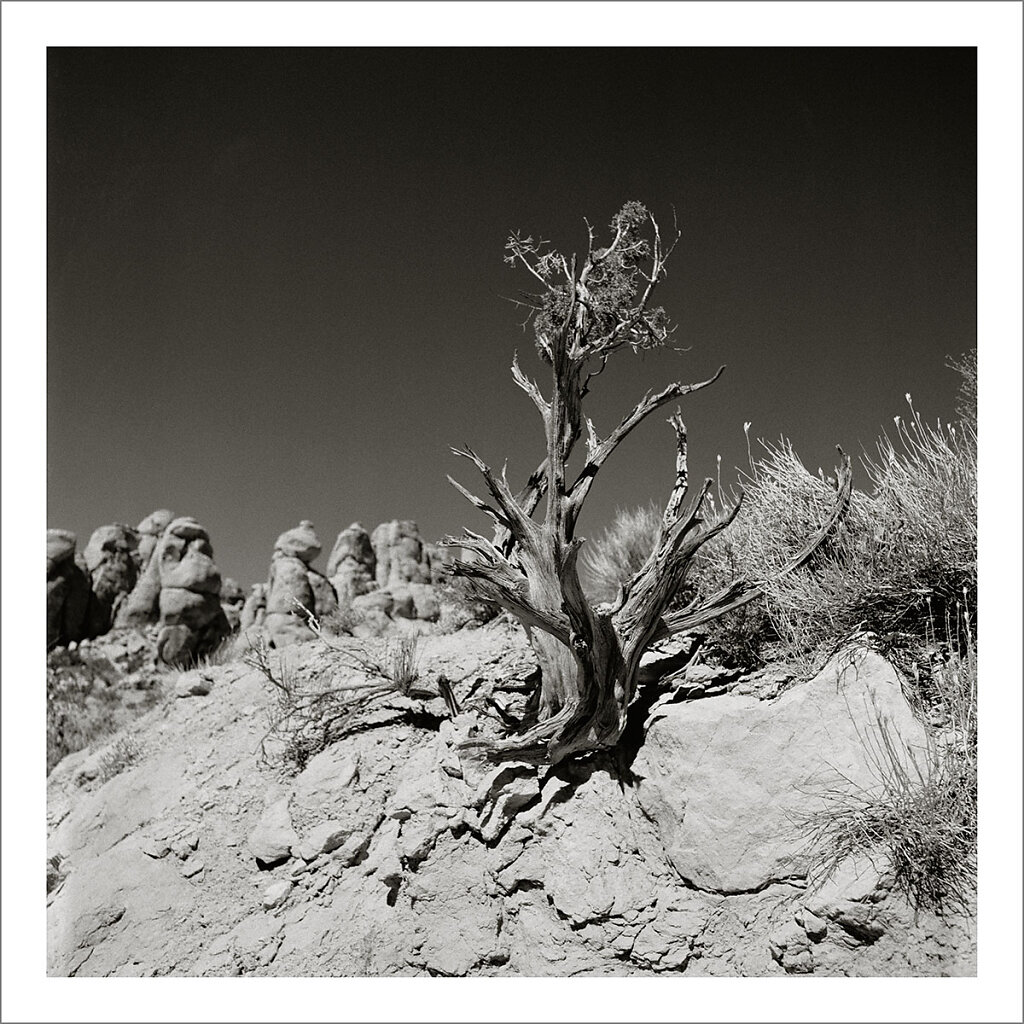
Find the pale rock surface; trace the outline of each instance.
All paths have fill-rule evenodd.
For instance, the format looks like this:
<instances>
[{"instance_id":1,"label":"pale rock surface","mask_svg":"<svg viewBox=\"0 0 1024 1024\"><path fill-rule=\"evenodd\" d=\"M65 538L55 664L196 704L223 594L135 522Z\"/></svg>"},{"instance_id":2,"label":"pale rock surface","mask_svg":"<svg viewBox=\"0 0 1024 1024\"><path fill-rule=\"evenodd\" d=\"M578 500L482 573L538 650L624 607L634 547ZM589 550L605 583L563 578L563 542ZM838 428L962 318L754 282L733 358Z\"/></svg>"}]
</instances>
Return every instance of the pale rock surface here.
<instances>
[{"instance_id":1,"label":"pale rock surface","mask_svg":"<svg viewBox=\"0 0 1024 1024\"><path fill-rule=\"evenodd\" d=\"M257 671L232 665L213 667L216 683L206 699L172 701L134 724L146 756L133 768L101 784L74 786L75 757L59 764L48 777L48 858L60 854L62 875L48 898L48 973L54 976L449 976L560 977L681 975L946 975L975 973L975 942L969 924L913 911L892 885L884 865L849 863L821 887L770 879L759 892L734 891L738 870L727 842L709 846L703 870L709 889L694 889L678 874L691 807L701 803L689 785L690 804L672 828L665 814L676 765L664 762L679 711L706 704L704 719L734 733L735 698L723 695L671 706L654 724L632 767L645 766L646 799L639 801L637 780L608 755L547 770L525 765L489 766L457 746L488 726L481 695L508 697L501 685L520 676L530 655L522 635L496 623L468 633L422 638L422 678L453 678L464 712L451 721L440 699L385 698L365 728L320 752L291 778L261 767L255 758L274 697ZM709 742L711 729L672 749L711 778L743 778L766 726L747 733L745 745ZM720 798L719 830L729 835L753 824L740 805ZM809 688L804 704L825 706L820 690L837 687L834 675L791 690L762 713ZM319 670L312 646L285 651L293 671ZM306 860L292 856L305 839L324 846L351 829L341 846ZM167 851L200 832L200 851L181 861ZM280 867L260 871L255 852L279 859ZM850 699L863 729L873 718ZM189 879L181 871L198 861L204 869ZM886 686L868 663L880 700Z\"/></svg>"},{"instance_id":2,"label":"pale rock surface","mask_svg":"<svg viewBox=\"0 0 1024 1024\"><path fill-rule=\"evenodd\" d=\"M221 607L219 597L221 578L213 559L209 538L204 528L192 517L180 517L169 524L153 553L147 573L156 565L160 588L158 600L160 630L157 642L157 657L166 664L183 664L213 650L231 631Z\"/></svg>"},{"instance_id":3,"label":"pale rock surface","mask_svg":"<svg viewBox=\"0 0 1024 1024\"><path fill-rule=\"evenodd\" d=\"M293 827L289 807L289 795L270 795L257 826L249 837L248 846L254 858L263 865L271 867L291 857L293 848L298 847L300 840Z\"/></svg>"},{"instance_id":4,"label":"pale rock surface","mask_svg":"<svg viewBox=\"0 0 1024 1024\"><path fill-rule=\"evenodd\" d=\"M157 545L158 541L172 521L176 518L172 511L165 509L159 509L148 515L137 525L136 530L139 535L138 549L143 569L147 565Z\"/></svg>"},{"instance_id":5,"label":"pale rock surface","mask_svg":"<svg viewBox=\"0 0 1024 1024\"><path fill-rule=\"evenodd\" d=\"M175 517L171 510L159 509L145 517L136 528L138 538L137 553L139 561L136 583L117 611L113 624L120 626L141 627L158 622L159 617L158 603L160 587L159 564L153 557L166 530Z\"/></svg>"},{"instance_id":6,"label":"pale rock surface","mask_svg":"<svg viewBox=\"0 0 1024 1024\"><path fill-rule=\"evenodd\" d=\"M376 559L370 536L361 523L355 522L339 533L327 563L326 572L341 603L349 603L352 598L368 592L376 586Z\"/></svg>"},{"instance_id":7,"label":"pale rock surface","mask_svg":"<svg viewBox=\"0 0 1024 1024\"><path fill-rule=\"evenodd\" d=\"M271 910L276 908L284 902L293 887L293 882L286 880L282 880L273 883L266 889L263 895L262 903L264 910Z\"/></svg>"},{"instance_id":8,"label":"pale rock surface","mask_svg":"<svg viewBox=\"0 0 1024 1024\"><path fill-rule=\"evenodd\" d=\"M245 592L239 583L231 578L226 578L221 582L220 598L221 606L232 632L237 632L241 625L242 615L246 599Z\"/></svg>"},{"instance_id":9,"label":"pale rock surface","mask_svg":"<svg viewBox=\"0 0 1024 1024\"><path fill-rule=\"evenodd\" d=\"M251 587L240 614L240 631L246 631L252 628L262 626L266 615L267 591L267 585L259 582Z\"/></svg>"},{"instance_id":10,"label":"pale rock surface","mask_svg":"<svg viewBox=\"0 0 1024 1024\"><path fill-rule=\"evenodd\" d=\"M306 613L311 613L319 620L337 610L337 598L329 580L311 567L310 563L320 554L321 546L311 521L303 520L299 526L281 534L275 543L266 590L266 603L263 623L276 647L281 647L312 639L314 634L307 624Z\"/></svg>"},{"instance_id":11,"label":"pale rock surface","mask_svg":"<svg viewBox=\"0 0 1024 1024\"><path fill-rule=\"evenodd\" d=\"M881 784L872 759L871 737L878 741L878 719L883 720L908 750L922 751L926 743L924 729L914 718L893 668L875 653L860 651L835 657L812 682L789 690L771 704L736 694L658 707L633 770L642 780L637 793L641 806L656 824L672 864L687 883L700 889L727 892L754 891L771 883L803 880L808 873L804 834L797 819L825 808L827 792L846 785L877 793Z\"/></svg>"},{"instance_id":12,"label":"pale rock surface","mask_svg":"<svg viewBox=\"0 0 1024 1024\"><path fill-rule=\"evenodd\" d=\"M299 526L288 530L281 534L275 543L274 552L282 555L296 558L308 565L318 557L321 551L321 545L312 522L308 520L302 520Z\"/></svg>"},{"instance_id":13,"label":"pale rock surface","mask_svg":"<svg viewBox=\"0 0 1024 1024\"><path fill-rule=\"evenodd\" d=\"M373 531L371 540L376 559L376 580L379 587L385 589L408 583L429 583L431 579L430 567L425 555L423 541L416 523L408 520L393 520L377 526Z\"/></svg>"}]
</instances>

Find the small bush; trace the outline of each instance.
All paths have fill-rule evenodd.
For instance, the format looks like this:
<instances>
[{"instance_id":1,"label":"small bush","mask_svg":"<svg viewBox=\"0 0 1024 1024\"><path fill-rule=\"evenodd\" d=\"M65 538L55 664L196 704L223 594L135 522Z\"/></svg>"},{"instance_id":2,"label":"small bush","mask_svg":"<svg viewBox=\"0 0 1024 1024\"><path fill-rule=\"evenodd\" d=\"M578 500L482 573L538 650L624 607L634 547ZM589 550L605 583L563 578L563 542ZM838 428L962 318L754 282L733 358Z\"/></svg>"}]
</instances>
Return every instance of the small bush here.
<instances>
[{"instance_id":1,"label":"small bush","mask_svg":"<svg viewBox=\"0 0 1024 1024\"><path fill-rule=\"evenodd\" d=\"M243 649L240 645L238 635L228 635L216 645L213 649L193 660L193 664L189 668L207 669L213 667L234 663L242 657Z\"/></svg>"},{"instance_id":2,"label":"small bush","mask_svg":"<svg viewBox=\"0 0 1024 1024\"><path fill-rule=\"evenodd\" d=\"M342 602L339 607L319 619L319 628L324 637L335 637L352 636L357 628L365 622L365 614Z\"/></svg>"},{"instance_id":3,"label":"small bush","mask_svg":"<svg viewBox=\"0 0 1024 1024\"><path fill-rule=\"evenodd\" d=\"M119 737L101 756L97 778L102 782L106 782L141 760L143 753L143 748L132 734Z\"/></svg>"},{"instance_id":4,"label":"small bush","mask_svg":"<svg viewBox=\"0 0 1024 1024\"><path fill-rule=\"evenodd\" d=\"M472 593L466 580L446 574L438 586L438 595L440 607L439 628L442 633L452 633L465 628L472 628L490 622L501 613L500 607L490 602L482 601Z\"/></svg>"},{"instance_id":5,"label":"small bush","mask_svg":"<svg viewBox=\"0 0 1024 1024\"><path fill-rule=\"evenodd\" d=\"M393 694L410 695L418 676L418 635L384 639L339 641L325 634L319 619L309 614L308 623L323 644L333 663L332 669L344 671L346 678L340 682L332 672L310 681L297 679L286 667L280 656L271 652L261 637L251 646L247 662L257 668L271 686L277 699L270 717L270 726L261 744L263 759L270 763L279 763L292 770L301 771L312 757L357 728L380 698Z\"/></svg>"},{"instance_id":6,"label":"small bush","mask_svg":"<svg viewBox=\"0 0 1024 1024\"><path fill-rule=\"evenodd\" d=\"M417 633L393 639L389 638L385 643L383 662L381 669L386 678L392 682L399 693L407 696L412 685L418 678L418 644L419 638Z\"/></svg>"}]
</instances>

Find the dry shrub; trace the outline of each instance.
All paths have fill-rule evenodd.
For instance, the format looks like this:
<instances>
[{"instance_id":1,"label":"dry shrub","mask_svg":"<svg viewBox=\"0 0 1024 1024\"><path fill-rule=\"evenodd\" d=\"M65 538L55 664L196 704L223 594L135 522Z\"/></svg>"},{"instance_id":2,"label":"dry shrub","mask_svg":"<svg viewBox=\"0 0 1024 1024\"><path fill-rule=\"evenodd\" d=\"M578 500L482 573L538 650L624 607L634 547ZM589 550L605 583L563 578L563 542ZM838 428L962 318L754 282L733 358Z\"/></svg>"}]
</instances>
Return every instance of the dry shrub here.
<instances>
[{"instance_id":1,"label":"dry shrub","mask_svg":"<svg viewBox=\"0 0 1024 1024\"><path fill-rule=\"evenodd\" d=\"M263 760L300 772L312 757L355 729L380 698L390 695L412 695L418 678L419 638L416 634L380 639L336 639L325 633L319 620L308 612L308 621L330 658L333 671L310 680L300 680L288 670L280 654L271 651L261 636L251 646L246 661L259 670L272 688L276 701L270 716L270 726L261 744Z\"/></svg>"},{"instance_id":2,"label":"dry shrub","mask_svg":"<svg viewBox=\"0 0 1024 1024\"><path fill-rule=\"evenodd\" d=\"M894 437L883 435L862 461L868 487L853 492L847 516L804 567L779 578L778 573L810 534L816 531L834 502L834 481L807 471L788 439L761 444L763 452L739 478L747 497L732 526L700 549L677 604L709 595L739 578L763 584L766 596L705 626L711 642L728 659L748 667L772 659L789 660L803 674L811 674L849 636L872 634L877 647L908 673L932 660L927 624L934 618L943 619L959 601L973 615L976 609L977 563L977 439L974 427L976 358L972 353L953 365L963 376L959 407L964 419L960 424L925 423L909 401L910 417L895 417ZM653 505L619 513L605 535L586 547L581 560L590 597L596 602L613 600L620 585L640 568L653 546L661 520L657 508ZM712 506L731 500L719 487L718 499L708 498Z\"/></svg>"},{"instance_id":3,"label":"dry shrub","mask_svg":"<svg viewBox=\"0 0 1024 1024\"><path fill-rule=\"evenodd\" d=\"M452 633L465 628L474 628L491 621L502 611L498 605L480 599L473 594L466 580L462 578L445 575L438 586L438 595L440 607L439 628L442 633Z\"/></svg>"},{"instance_id":4,"label":"dry shrub","mask_svg":"<svg viewBox=\"0 0 1024 1024\"><path fill-rule=\"evenodd\" d=\"M808 529L814 530L832 500L830 482L807 471L787 440L763 445L765 454L740 479L748 494L736 522L699 552L694 575L701 592L711 592L738 576L765 583L766 598L708 628L724 645L743 646L759 658L782 658L812 670L833 652L837 643L854 634L874 633L878 647L911 672L911 663L928 663L934 643L928 636L930 623L952 614L958 601L972 617L976 612L977 568L977 437L971 422L948 424L924 422L907 395L910 418L895 417L894 437L881 436L874 451L861 457L868 488L853 492L847 517L804 567L781 578L774 578ZM974 379L967 373L962 391L971 392Z\"/></svg>"}]
</instances>

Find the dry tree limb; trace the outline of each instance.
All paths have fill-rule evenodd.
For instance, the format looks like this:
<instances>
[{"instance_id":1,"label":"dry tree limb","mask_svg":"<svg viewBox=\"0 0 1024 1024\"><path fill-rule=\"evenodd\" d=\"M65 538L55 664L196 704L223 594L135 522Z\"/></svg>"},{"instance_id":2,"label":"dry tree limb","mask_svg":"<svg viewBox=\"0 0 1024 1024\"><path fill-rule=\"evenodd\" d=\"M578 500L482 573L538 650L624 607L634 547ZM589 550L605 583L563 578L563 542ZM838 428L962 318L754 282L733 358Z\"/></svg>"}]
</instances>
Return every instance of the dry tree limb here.
<instances>
[{"instance_id":1,"label":"dry tree limb","mask_svg":"<svg viewBox=\"0 0 1024 1024\"><path fill-rule=\"evenodd\" d=\"M549 249L548 243L515 235L508 240L509 262L525 266L543 290L522 300L530 308L538 355L552 373L548 398L513 358L513 381L530 397L542 419L546 441L545 456L522 490L514 495L503 472L499 478L469 446L452 451L472 461L484 479L491 501L484 501L453 480L453 485L494 523L493 541L471 532L445 541L473 555L455 560L453 572L468 581L475 595L505 608L523 622L541 670L538 722L518 735L470 741L490 757L555 762L573 754L613 746L620 738L635 689L641 655L654 640L713 619L759 596L766 583L742 580L681 613L667 611L700 547L733 522L743 499L708 520L708 481L688 506L687 435L679 412L670 419L677 441L676 475L655 549L611 605L591 606L580 584L577 561L582 540L574 535L579 516L597 473L622 441L656 409L716 383L725 368L694 384L675 383L658 392L649 391L604 439L582 410L582 399L615 352L626 348L634 351L663 345L673 331L663 310L650 304L680 233L666 247L656 220L638 203L627 203L611 222L613 237L607 248L596 248L594 229L588 224L588 249L582 262ZM850 496L850 460L843 454L835 506L822 525L781 572L790 572L810 558L845 512ZM585 465L570 483L567 479L568 460L586 429ZM532 518L544 501L542 517Z\"/></svg>"}]
</instances>

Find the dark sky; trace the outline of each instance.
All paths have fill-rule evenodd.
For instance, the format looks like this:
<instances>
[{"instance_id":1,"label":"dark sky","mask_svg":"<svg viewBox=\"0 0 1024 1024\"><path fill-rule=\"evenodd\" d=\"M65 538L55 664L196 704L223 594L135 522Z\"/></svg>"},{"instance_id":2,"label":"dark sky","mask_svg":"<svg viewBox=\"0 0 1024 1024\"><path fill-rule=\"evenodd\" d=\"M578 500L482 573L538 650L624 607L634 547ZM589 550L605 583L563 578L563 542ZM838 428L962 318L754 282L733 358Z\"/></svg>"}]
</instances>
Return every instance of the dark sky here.
<instances>
[{"instance_id":1,"label":"dark sky","mask_svg":"<svg viewBox=\"0 0 1024 1024\"><path fill-rule=\"evenodd\" d=\"M729 480L746 457L744 420L755 437L790 437L812 471L832 463L835 442L855 454L905 410L905 391L925 418L952 417L959 380L944 364L975 345L975 51L971 49L146 49L49 49L48 106L48 525L74 529L83 547L93 527L113 521L135 523L157 506L196 516L209 530L221 571L247 584L264 578L275 536L304 517L314 520L326 551L348 523L413 517L428 538L486 523L445 481L449 471L475 489L472 467L447 452L465 440L518 481L541 457L540 420L507 371L515 347L534 375L542 371L509 297L530 282L501 258L510 229L539 234L569 251L586 247L584 217L604 226L625 200L641 200L666 225L675 207L683 234L659 298L678 325L675 352L619 357L596 383L590 412L600 433L610 429L647 389L728 369L717 385L684 403L694 477L713 473L718 452ZM659 413L623 444L592 491L580 532L599 533L617 508L666 498L673 476L673 438Z\"/></svg>"}]
</instances>

